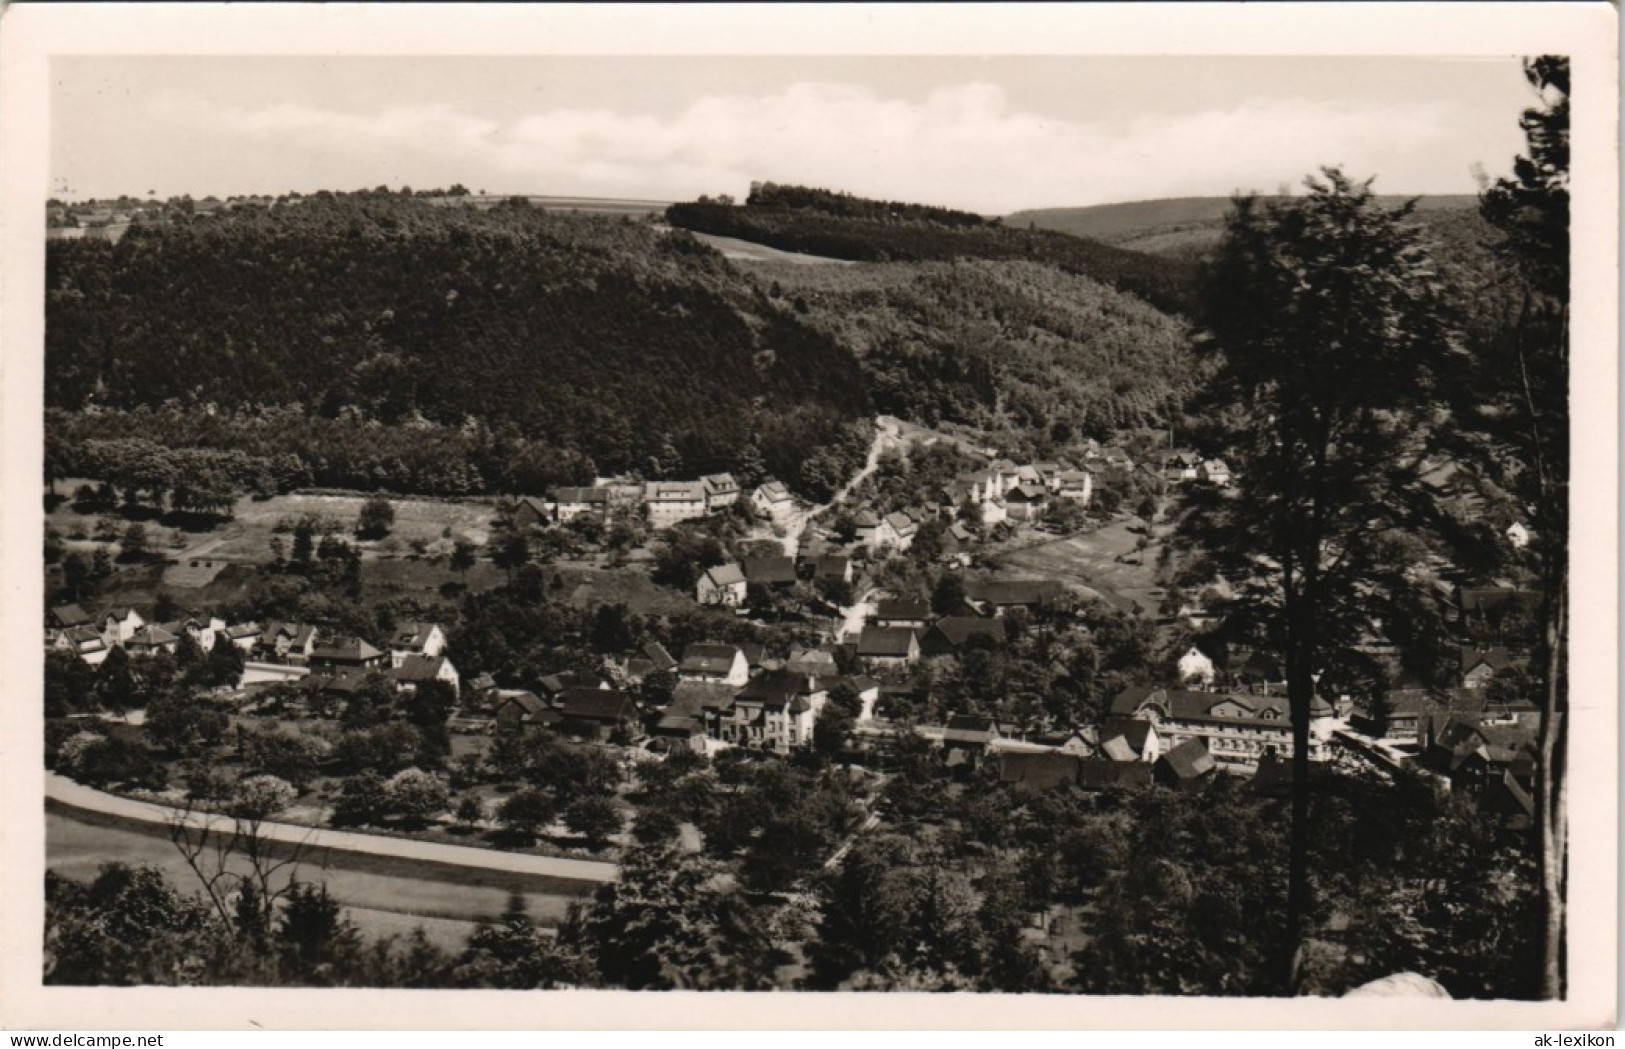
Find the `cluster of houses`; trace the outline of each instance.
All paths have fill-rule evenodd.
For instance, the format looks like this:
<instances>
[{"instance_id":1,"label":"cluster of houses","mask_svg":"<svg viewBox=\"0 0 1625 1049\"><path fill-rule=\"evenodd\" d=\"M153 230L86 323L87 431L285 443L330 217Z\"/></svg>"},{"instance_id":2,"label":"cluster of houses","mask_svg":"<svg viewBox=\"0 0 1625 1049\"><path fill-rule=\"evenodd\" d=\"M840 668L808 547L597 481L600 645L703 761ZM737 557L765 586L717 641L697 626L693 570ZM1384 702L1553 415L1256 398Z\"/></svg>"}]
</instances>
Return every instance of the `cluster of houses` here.
<instances>
[{"instance_id":1,"label":"cluster of houses","mask_svg":"<svg viewBox=\"0 0 1625 1049\"><path fill-rule=\"evenodd\" d=\"M989 526L1008 520L1027 521L1039 517L1051 499L1063 498L1087 505L1093 493L1094 484L1092 468L1073 469L1056 462L1040 462L1020 466L1006 458L992 462L986 469L961 475L940 491L939 512L953 517L967 510L977 513L982 523Z\"/></svg>"},{"instance_id":2,"label":"cluster of houses","mask_svg":"<svg viewBox=\"0 0 1625 1049\"><path fill-rule=\"evenodd\" d=\"M744 499L763 517L783 525L797 508L795 498L782 483L771 479L745 493L731 473L718 473L692 480L653 481L643 484L604 480L591 486L554 488L544 499L528 495L517 502L513 522L520 527L537 527L566 522L582 515L605 516L612 505L642 506L652 527L666 528L687 520L700 518Z\"/></svg>"},{"instance_id":3,"label":"cluster of houses","mask_svg":"<svg viewBox=\"0 0 1625 1049\"><path fill-rule=\"evenodd\" d=\"M459 673L445 654L446 634L437 623L404 623L393 633L386 650L355 637L330 637L315 625L291 622L229 624L214 614L190 613L168 623L149 623L133 606L110 607L94 617L76 603L51 608L46 631L46 648L74 653L92 666L101 664L115 647L134 657L149 657L161 653L176 654L184 638L190 638L206 654L222 643L236 646L244 656L243 684L296 681L313 690L347 694L355 691L370 672L382 672L402 691L411 691L424 681L441 680L456 693L460 687Z\"/></svg>"},{"instance_id":4,"label":"cluster of houses","mask_svg":"<svg viewBox=\"0 0 1625 1049\"><path fill-rule=\"evenodd\" d=\"M1004 614L1017 607L1038 618L1063 614L1072 606L1065 588L1055 580L972 578L966 581L963 606L938 616L928 601L915 598L887 598L880 600L855 641L855 655L866 665L877 669L909 666L926 657L958 654L977 643L1001 646L1008 640Z\"/></svg>"},{"instance_id":5,"label":"cluster of houses","mask_svg":"<svg viewBox=\"0 0 1625 1049\"><path fill-rule=\"evenodd\" d=\"M689 645L677 660L659 643L647 644L641 654L625 660L614 675L556 675L543 680L538 690L497 689L485 681L472 681L469 706L486 709L499 733L544 729L586 739L630 743L647 737L664 741L666 747L708 752L719 746L737 746L783 753L810 745L814 726L835 687L848 684L860 705L860 720L872 720L881 683L869 677L841 675L833 653L825 649L794 650L786 660L767 660L760 645L699 642ZM657 708L642 709L626 687L659 672L675 678L669 702Z\"/></svg>"},{"instance_id":6,"label":"cluster of houses","mask_svg":"<svg viewBox=\"0 0 1625 1049\"><path fill-rule=\"evenodd\" d=\"M701 605L737 608L745 607L750 586L778 589L790 588L800 581L818 584L852 583L853 561L845 555L810 552L798 558L780 555L750 557L705 569L696 584L696 598Z\"/></svg>"}]
</instances>

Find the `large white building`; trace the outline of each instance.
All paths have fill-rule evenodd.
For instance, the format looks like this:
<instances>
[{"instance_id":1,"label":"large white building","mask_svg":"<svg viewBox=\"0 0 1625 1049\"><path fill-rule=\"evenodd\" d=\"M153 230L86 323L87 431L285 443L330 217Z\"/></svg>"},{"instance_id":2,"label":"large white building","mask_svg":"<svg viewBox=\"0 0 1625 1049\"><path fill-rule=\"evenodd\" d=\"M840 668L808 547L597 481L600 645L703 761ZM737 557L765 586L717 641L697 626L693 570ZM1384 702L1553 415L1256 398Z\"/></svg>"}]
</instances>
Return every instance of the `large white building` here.
<instances>
[{"instance_id":1,"label":"large white building","mask_svg":"<svg viewBox=\"0 0 1625 1049\"><path fill-rule=\"evenodd\" d=\"M1239 770L1254 770L1260 759L1272 754L1285 760L1293 755L1293 744L1290 711L1286 697L1206 692L1143 686L1126 690L1113 701L1112 715L1145 719L1154 724L1166 750L1192 739L1200 739L1220 767ZM1311 708L1309 759L1313 761L1329 761L1334 715L1333 707L1317 696Z\"/></svg>"}]
</instances>

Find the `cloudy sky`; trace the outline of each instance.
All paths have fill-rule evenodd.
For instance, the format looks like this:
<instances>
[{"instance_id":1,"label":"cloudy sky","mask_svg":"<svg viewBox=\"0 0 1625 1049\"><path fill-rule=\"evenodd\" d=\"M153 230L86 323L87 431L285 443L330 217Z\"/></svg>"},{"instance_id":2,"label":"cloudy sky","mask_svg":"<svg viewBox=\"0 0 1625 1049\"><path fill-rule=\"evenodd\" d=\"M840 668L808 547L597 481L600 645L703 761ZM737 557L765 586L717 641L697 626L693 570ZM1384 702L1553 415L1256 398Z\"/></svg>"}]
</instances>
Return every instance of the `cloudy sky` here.
<instances>
[{"instance_id":1,"label":"cloudy sky","mask_svg":"<svg viewBox=\"0 0 1625 1049\"><path fill-rule=\"evenodd\" d=\"M933 203L997 215L1020 209L1280 189L1326 163L1377 178L1379 192L1473 193L1475 164L1501 174L1523 144L1517 115L1531 100L1516 59L936 57L750 58L640 57L237 57L58 57L52 61L51 193L69 199L119 195L229 194L463 184L476 191L676 200L723 192L743 197L752 179L805 183L868 196Z\"/></svg>"}]
</instances>

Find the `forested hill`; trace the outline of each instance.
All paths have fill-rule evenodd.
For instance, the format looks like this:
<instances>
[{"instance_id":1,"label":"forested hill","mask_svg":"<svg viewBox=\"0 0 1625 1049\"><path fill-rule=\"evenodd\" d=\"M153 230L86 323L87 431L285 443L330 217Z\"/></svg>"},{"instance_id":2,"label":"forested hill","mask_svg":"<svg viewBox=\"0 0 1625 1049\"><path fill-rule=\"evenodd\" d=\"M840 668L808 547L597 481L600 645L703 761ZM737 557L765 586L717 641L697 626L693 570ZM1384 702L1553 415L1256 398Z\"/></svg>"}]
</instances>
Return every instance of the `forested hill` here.
<instances>
[{"instance_id":1,"label":"forested hill","mask_svg":"<svg viewBox=\"0 0 1625 1049\"><path fill-rule=\"evenodd\" d=\"M1009 227L1032 227L1064 233L1136 251L1177 257L1195 257L1216 246L1233 199L1226 197L1186 197L1092 206L1038 209L1016 212L1004 218ZM1436 195L1417 198L1417 219L1427 225L1437 218L1452 219L1461 212L1477 212L1477 198L1471 195ZM1386 195L1378 199L1390 208L1412 198ZM1283 198L1266 196L1260 202L1276 201Z\"/></svg>"},{"instance_id":2,"label":"forested hill","mask_svg":"<svg viewBox=\"0 0 1625 1049\"><path fill-rule=\"evenodd\" d=\"M684 476L739 466L743 455L795 485L805 459L822 447L852 444L854 424L872 410L853 355L756 289L717 253L686 235L627 220L550 215L518 201L488 210L444 208L386 192L308 198L296 206L252 209L131 230L118 244L70 239L47 245L47 405L71 411L94 405L102 416L153 408L139 433L172 443L235 444L254 455L297 451L317 484L412 483L402 458L439 442L448 454L478 457L476 474L419 489L524 490L598 470L642 469ZM536 466L526 475L492 476L527 458ZM350 438L380 445L363 453L335 446ZM287 422L296 403L310 425ZM100 436L105 424L79 426Z\"/></svg>"},{"instance_id":3,"label":"forested hill","mask_svg":"<svg viewBox=\"0 0 1625 1049\"><path fill-rule=\"evenodd\" d=\"M1114 429L1164 424L1177 416L1202 379L1185 324L1135 298L1091 280L1039 263L978 260L954 263L897 263L848 267L760 264L749 267L774 295L785 298L815 326L850 346L861 359L877 409L925 423L958 422L986 429L1003 445L1046 454L1045 441L1063 443L1075 436L1108 437Z\"/></svg>"},{"instance_id":4,"label":"forested hill","mask_svg":"<svg viewBox=\"0 0 1625 1049\"><path fill-rule=\"evenodd\" d=\"M685 229L760 243L783 250L861 262L946 261L957 259L1023 260L1047 263L1141 297L1166 312L1191 313L1197 270L1185 261L1158 258L1045 229L1008 228L999 220L941 208L873 201L823 190L759 183L743 206L705 201L676 204L667 209L667 222Z\"/></svg>"}]
</instances>

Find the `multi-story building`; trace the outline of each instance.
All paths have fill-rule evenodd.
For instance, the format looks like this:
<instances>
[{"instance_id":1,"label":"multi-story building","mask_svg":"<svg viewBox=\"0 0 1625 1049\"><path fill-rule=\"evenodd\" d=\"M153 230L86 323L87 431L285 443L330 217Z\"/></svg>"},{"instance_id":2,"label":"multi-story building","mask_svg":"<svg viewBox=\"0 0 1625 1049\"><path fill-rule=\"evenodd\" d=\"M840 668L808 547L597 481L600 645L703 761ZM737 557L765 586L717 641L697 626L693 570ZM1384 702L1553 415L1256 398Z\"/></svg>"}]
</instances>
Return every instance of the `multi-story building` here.
<instances>
[{"instance_id":1,"label":"multi-story building","mask_svg":"<svg viewBox=\"0 0 1625 1049\"><path fill-rule=\"evenodd\" d=\"M1154 723L1165 751L1193 739L1200 740L1216 763L1227 769L1252 770L1268 754L1287 759L1294 753L1289 705L1285 697L1203 692L1155 687L1137 687L1121 693L1113 703L1112 714L1144 719ZM1311 708L1309 760L1328 761L1335 713L1330 704L1316 696Z\"/></svg>"}]
</instances>

